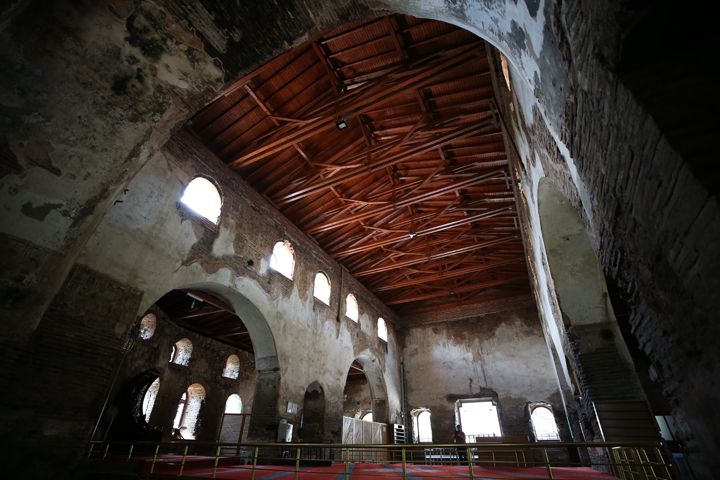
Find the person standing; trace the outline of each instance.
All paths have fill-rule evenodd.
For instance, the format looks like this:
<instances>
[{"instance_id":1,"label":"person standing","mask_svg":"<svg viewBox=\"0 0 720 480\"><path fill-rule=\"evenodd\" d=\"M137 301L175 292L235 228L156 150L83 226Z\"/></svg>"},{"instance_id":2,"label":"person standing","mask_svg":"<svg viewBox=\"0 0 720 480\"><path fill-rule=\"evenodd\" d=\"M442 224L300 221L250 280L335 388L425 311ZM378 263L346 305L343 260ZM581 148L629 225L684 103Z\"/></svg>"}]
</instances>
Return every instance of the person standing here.
<instances>
[{"instance_id":1,"label":"person standing","mask_svg":"<svg viewBox=\"0 0 720 480\"><path fill-rule=\"evenodd\" d=\"M457 424L455 428L453 439L454 443L459 444L466 444L466 437L465 433L461 430L461 425ZM466 453L466 449L464 446L458 449L458 458L461 463L465 463L467 459Z\"/></svg>"}]
</instances>

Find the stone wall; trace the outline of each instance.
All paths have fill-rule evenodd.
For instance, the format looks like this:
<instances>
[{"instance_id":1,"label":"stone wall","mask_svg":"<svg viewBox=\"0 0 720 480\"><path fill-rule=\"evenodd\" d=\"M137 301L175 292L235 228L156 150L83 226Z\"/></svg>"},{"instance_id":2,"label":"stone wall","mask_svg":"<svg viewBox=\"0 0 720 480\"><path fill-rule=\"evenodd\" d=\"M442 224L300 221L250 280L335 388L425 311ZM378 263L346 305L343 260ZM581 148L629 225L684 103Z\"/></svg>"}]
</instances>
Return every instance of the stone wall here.
<instances>
[{"instance_id":1,"label":"stone wall","mask_svg":"<svg viewBox=\"0 0 720 480\"><path fill-rule=\"evenodd\" d=\"M540 99L528 87L522 68L511 60L511 94L501 80L501 113L512 138L512 152L517 159L516 170L526 242L537 301L551 350L556 350L568 402L572 405L571 370L581 370L564 327L542 234L538 204L538 184L546 177L572 202L583 221L605 276L619 286L630 305L629 327L652 364L651 378L662 385L681 431L680 436L696 474L706 479L717 466L713 452L718 449L715 431L720 424L714 405L720 400L716 381L720 368L717 323L710 319L717 308L720 252L713 239L720 233L720 215L716 199L692 173L680 154L672 148L652 117L640 107L633 93L607 67L618 59L620 22L623 12L593 4L563 2L552 26L565 42L569 81L566 106L567 117L561 129L555 129ZM602 39L617 38L604 46Z\"/></svg>"},{"instance_id":2,"label":"stone wall","mask_svg":"<svg viewBox=\"0 0 720 480\"><path fill-rule=\"evenodd\" d=\"M254 356L250 353L234 348L207 337L179 327L168 321L161 310L154 306L148 311L157 316L157 326L154 335L148 339L133 338L132 345L119 368L119 375L109 400L108 410L117 410L128 402L127 394L130 387L144 372L159 376L160 386L148 425L162 428L162 441L171 441L172 426L181 396L191 384L200 383L207 392L199 414L195 438L199 441L216 442L228 395L238 394L242 400L243 414L252 412L256 378ZM187 366L169 362L172 348L177 340L188 338L193 346L191 359ZM236 354L241 359L238 379L227 378L222 375L229 354ZM104 438L104 431L108 426L103 424L95 438ZM114 423L131 421L126 417L116 417ZM111 434L107 438L118 440Z\"/></svg>"},{"instance_id":3,"label":"stone wall","mask_svg":"<svg viewBox=\"0 0 720 480\"><path fill-rule=\"evenodd\" d=\"M453 430L456 423L455 401L472 398L492 398L497 400L503 436L533 438L529 419L528 404L534 402L547 402L551 404L564 438L568 437L562 402L558 390L557 381L535 308L531 306L520 309L482 315L460 320L413 326L401 329L401 338L409 409L426 408L430 410L434 442L439 443L451 443Z\"/></svg>"}]
</instances>

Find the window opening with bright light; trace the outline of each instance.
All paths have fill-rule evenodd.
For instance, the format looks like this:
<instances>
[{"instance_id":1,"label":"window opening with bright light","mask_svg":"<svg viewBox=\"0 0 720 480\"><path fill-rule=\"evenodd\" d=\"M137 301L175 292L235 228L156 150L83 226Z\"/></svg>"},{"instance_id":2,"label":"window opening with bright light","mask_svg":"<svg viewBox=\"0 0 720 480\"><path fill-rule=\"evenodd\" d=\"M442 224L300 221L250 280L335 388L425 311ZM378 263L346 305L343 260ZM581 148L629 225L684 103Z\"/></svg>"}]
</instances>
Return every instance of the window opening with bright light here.
<instances>
[{"instance_id":1,"label":"window opening with bright light","mask_svg":"<svg viewBox=\"0 0 720 480\"><path fill-rule=\"evenodd\" d=\"M187 366L189 363L192 353L193 348L192 343L189 339L184 338L177 341L174 345L172 349L171 355L170 362L180 365Z\"/></svg>"},{"instance_id":2,"label":"window opening with bright light","mask_svg":"<svg viewBox=\"0 0 720 480\"><path fill-rule=\"evenodd\" d=\"M412 416L413 422L415 443L432 443L433 439L431 421L431 414L429 410L425 409L418 412L413 412Z\"/></svg>"},{"instance_id":3,"label":"window opening with bright light","mask_svg":"<svg viewBox=\"0 0 720 480\"><path fill-rule=\"evenodd\" d=\"M149 423L151 415L159 390L160 382L159 378L156 378L150 385L147 390L143 398L142 408L142 412L144 416L146 422Z\"/></svg>"},{"instance_id":4,"label":"window opening with bright light","mask_svg":"<svg viewBox=\"0 0 720 480\"><path fill-rule=\"evenodd\" d=\"M315 277L314 286L314 297L322 302L327 305L330 305L331 285L329 280L327 276L322 272L318 272Z\"/></svg>"},{"instance_id":5,"label":"window opening with bright light","mask_svg":"<svg viewBox=\"0 0 720 480\"><path fill-rule=\"evenodd\" d=\"M358 304L356 298L353 294L348 294L346 298L346 302L345 315L349 318L356 322L360 321L359 320L359 315Z\"/></svg>"},{"instance_id":6,"label":"window opening with bright light","mask_svg":"<svg viewBox=\"0 0 720 480\"><path fill-rule=\"evenodd\" d=\"M199 215L216 224L221 212L222 201L218 189L212 182L205 178L201 177L195 177L188 185L185 189L180 201L192 210Z\"/></svg>"},{"instance_id":7,"label":"window opening with bright light","mask_svg":"<svg viewBox=\"0 0 720 480\"><path fill-rule=\"evenodd\" d=\"M153 336L156 329L157 320L155 314L149 313L142 318L140 322L140 326L139 335L141 339L146 340L150 339Z\"/></svg>"},{"instance_id":8,"label":"window opening with bright light","mask_svg":"<svg viewBox=\"0 0 720 480\"><path fill-rule=\"evenodd\" d=\"M497 437L502 436L497 407L493 401L489 400L465 400L463 401L458 401L456 405L459 422L465 434L468 443L473 443L477 437Z\"/></svg>"},{"instance_id":9,"label":"window opening with bright light","mask_svg":"<svg viewBox=\"0 0 720 480\"><path fill-rule=\"evenodd\" d=\"M196 431L197 422L201 407L205 397L205 388L201 385L196 383L189 386L185 393L182 394L173 423L173 437L180 439L193 440L196 438Z\"/></svg>"},{"instance_id":10,"label":"window opening with bright light","mask_svg":"<svg viewBox=\"0 0 720 480\"><path fill-rule=\"evenodd\" d=\"M535 406L531 412L531 421L536 440L560 440L559 432L552 410L546 406Z\"/></svg>"},{"instance_id":11,"label":"window opening with bright light","mask_svg":"<svg viewBox=\"0 0 720 480\"><path fill-rule=\"evenodd\" d=\"M225 367L222 376L226 378L237 379L239 375L240 361L238 356L232 353L227 359Z\"/></svg>"},{"instance_id":12,"label":"window opening with bright light","mask_svg":"<svg viewBox=\"0 0 720 480\"><path fill-rule=\"evenodd\" d=\"M292 280L294 270L295 262L293 249L290 243L286 239L285 241L277 242L274 247L270 260L270 268L278 272L287 278Z\"/></svg>"},{"instance_id":13,"label":"window opening with bright light","mask_svg":"<svg viewBox=\"0 0 720 480\"><path fill-rule=\"evenodd\" d=\"M377 333L379 338L387 342L388 336L387 326L385 320L381 317L379 317L377 323Z\"/></svg>"},{"instance_id":14,"label":"window opening with bright light","mask_svg":"<svg viewBox=\"0 0 720 480\"><path fill-rule=\"evenodd\" d=\"M237 394L231 394L227 399L224 414L242 414L242 404L241 397Z\"/></svg>"}]
</instances>

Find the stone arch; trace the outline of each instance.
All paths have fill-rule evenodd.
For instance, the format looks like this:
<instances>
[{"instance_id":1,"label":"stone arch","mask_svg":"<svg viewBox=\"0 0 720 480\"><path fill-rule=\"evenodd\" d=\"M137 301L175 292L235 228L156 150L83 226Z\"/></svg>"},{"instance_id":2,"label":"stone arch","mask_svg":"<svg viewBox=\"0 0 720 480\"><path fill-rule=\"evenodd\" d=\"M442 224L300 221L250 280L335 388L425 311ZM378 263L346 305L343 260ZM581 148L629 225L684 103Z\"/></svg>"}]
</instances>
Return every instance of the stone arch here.
<instances>
[{"instance_id":1,"label":"stone arch","mask_svg":"<svg viewBox=\"0 0 720 480\"><path fill-rule=\"evenodd\" d=\"M538 207L543 241L551 275L564 323L568 325L584 325L614 320L604 277L598 260L592 247L585 227L577 211L569 201L546 176L540 180L538 186Z\"/></svg>"},{"instance_id":2,"label":"stone arch","mask_svg":"<svg viewBox=\"0 0 720 480\"><path fill-rule=\"evenodd\" d=\"M610 417L596 411L602 411L602 402L622 400L635 402L640 410L648 408L644 393L636 373L631 356L621 334L609 297L606 282L598 259L593 249L585 226L575 208L547 176L538 182L538 208L542 238L548 263L550 290L554 290L562 318L562 326L573 341L564 346L565 354L570 356L580 375L579 384L576 388L585 399L578 407L581 424L585 425L586 433L598 439L616 438L628 435L623 426L617 426ZM642 433L638 435L650 441L656 440L654 433ZM646 418L653 418L648 409ZM655 432L654 428L650 428L645 432Z\"/></svg>"},{"instance_id":3,"label":"stone arch","mask_svg":"<svg viewBox=\"0 0 720 480\"><path fill-rule=\"evenodd\" d=\"M265 317L255 304L243 294L229 287L217 283L207 282L182 285L179 290L189 289L203 291L218 297L230 305L248 330L255 356L256 382L251 415L248 430L248 439L260 441L274 441L279 417L279 399L280 371L277 350L273 334Z\"/></svg>"},{"instance_id":4,"label":"stone arch","mask_svg":"<svg viewBox=\"0 0 720 480\"><path fill-rule=\"evenodd\" d=\"M387 390L383 373L383 369L378 360L373 354L368 351L364 351L357 356L353 361L357 361L362 367L368 382L372 403L373 421L385 423L389 422L389 414ZM348 365L348 370L350 369L350 365Z\"/></svg>"},{"instance_id":5,"label":"stone arch","mask_svg":"<svg viewBox=\"0 0 720 480\"><path fill-rule=\"evenodd\" d=\"M303 408L302 416L303 420L301 433L302 441L308 443L320 443L324 441L324 434L326 403L324 390L318 381L313 381L307 388L304 395Z\"/></svg>"}]
</instances>

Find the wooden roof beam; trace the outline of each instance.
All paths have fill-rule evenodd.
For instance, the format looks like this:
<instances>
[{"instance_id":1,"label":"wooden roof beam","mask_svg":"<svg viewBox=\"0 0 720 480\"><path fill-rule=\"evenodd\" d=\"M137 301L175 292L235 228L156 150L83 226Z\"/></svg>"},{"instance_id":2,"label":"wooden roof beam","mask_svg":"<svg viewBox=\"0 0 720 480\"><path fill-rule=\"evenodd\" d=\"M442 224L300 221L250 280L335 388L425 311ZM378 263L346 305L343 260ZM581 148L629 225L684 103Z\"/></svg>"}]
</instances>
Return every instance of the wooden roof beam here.
<instances>
[{"instance_id":1,"label":"wooden roof beam","mask_svg":"<svg viewBox=\"0 0 720 480\"><path fill-rule=\"evenodd\" d=\"M493 171L487 174L480 175L434 190L414 195L393 203L386 204L384 207L374 208L370 210L351 217L347 217L313 226L306 229L307 232L311 234L328 230L351 223L371 218L378 215L385 214L393 210L434 198L467 186L476 185L494 179L497 175L497 171Z\"/></svg>"},{"instance_id":2,"label":"wooden roof beam","mask_svg":"<svg viewBox=\"0 0 720 480\"><path fill-rule=\"evenodd\" d=\"M455 293L460 293L477 292L504 285L514 284L518 282L527 282L527 276L518 276L516 277L508 277L491 281L480 283L474 285L463 287L452 291ZM386 305L395 305L452 296L448 288L444 291L433 292L421 295L407 296L402 296L383 300Z\"/></svg>"},{"instance_id":3,"label":"wooden roof beam","mask_svg":"<svg viewBox=\"0 0 720 480\"><path fill-rule=\"evenodd\" d=\"M470 253L516 239L513 237L506 237L508 238L499 239L467 246L464 247L428 255L422 258L403 261L392 264L352 273L356 277L360 277L383 272L403 267L421 264L430 261Z\"/></svg>"},{"instance_id":4,"label":"wooden roof beam","mask_svg":"<svg viewBox=\"0 0 720 480\"><path fill-rule=\"evenodd\" d=\"M446 230L480 221L505 213L508 213L512 210L506 207L503 208L467 217L426 228L416 232L415 238L434 234ZM401 242L410 238L408 234L378 241L356 247L349 248L341 251L329 252L336 257L340 257L368 251L376 248Z\"/></svg>"}]
</instances>

